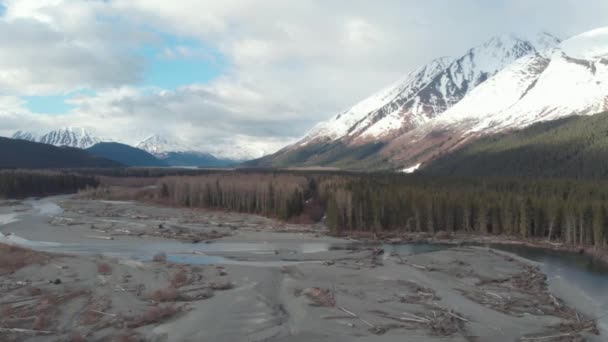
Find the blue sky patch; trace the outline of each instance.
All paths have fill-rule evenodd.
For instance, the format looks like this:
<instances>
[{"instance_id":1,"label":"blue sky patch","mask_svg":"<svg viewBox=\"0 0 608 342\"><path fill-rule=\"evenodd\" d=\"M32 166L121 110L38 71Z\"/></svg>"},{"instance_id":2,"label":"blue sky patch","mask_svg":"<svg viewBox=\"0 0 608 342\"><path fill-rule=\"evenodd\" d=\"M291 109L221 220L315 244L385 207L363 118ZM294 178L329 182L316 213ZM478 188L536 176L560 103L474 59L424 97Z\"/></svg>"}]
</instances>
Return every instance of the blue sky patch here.
<instances>
[{"instance_id":1,"label":"blue sky patch","mask_svg":"<svg viewBox=\"0 0 608 342\"><path fill-rule=\"evenodd\" d=\"M142 84L144 86L149 86L158 87L166 89L175 89L182 86L193 84L207 83L221 75L226 68L227 64L226 57L216 50L206 46L196 41L188 39L180 39L173 36L169 36L165 35L161 44L155 45L150 45L143 48L142 52L147 61L147 66Z\"/></svg>"},{"instance_id":2,"label":"blue sky patch","mask_svg":"<svg viewBox=\"0 0 608 342\"><path fill-rule=\"evenodd\" d=\"M95 96L95 91L88 89L83 89L81 90L75 91L65 95L47 96L28 96L23 98L27 101L26 106L31 112L43 114L63 114L68 112L76 106L65 102L69 99L79 95L90 96Z\"/></svg>"}]
</instances>

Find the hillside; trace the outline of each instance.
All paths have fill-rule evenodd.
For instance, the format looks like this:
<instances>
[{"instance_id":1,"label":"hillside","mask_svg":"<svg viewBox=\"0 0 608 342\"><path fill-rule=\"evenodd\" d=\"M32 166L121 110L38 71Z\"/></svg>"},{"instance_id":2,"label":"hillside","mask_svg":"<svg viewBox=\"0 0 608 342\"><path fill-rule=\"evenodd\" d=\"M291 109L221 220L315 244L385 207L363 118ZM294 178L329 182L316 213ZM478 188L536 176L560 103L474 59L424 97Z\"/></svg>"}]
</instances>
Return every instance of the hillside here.
<instances>
[{"instance_id":1,"label":"hillside","mask_svg":"<svg viewBox=\"0 0 608 342\"><path fill-rule=\"evenodd\" d=\"M440 157L422 169L421 173L440 175L475 176L525 176L548 177L597 178L608 177L608 112L591 116L576 116L535 124L524 129L510 133L503 133L482 138L458 150Z\"/></svg>"},{"instance_id":2,"label":"hillside","mask_svg":"<svg viewBox=\"0 0 608 342\"><path fill-rule=\"evenodd\" d=\"M151 154L143 150L127 145L119 143L99 143L85 150L90 153L90 154L112 160L128 166L149 167L168 167L167 163L158 159Z\"/></svg>"},{"instance_id":3,"label":"hillside","mask_svg":"<svg viewBox=\"0 0 608 342\"><path fill-rule=\"evenodd\" d=\"M30 168L55 168L110 167L119 167L123 164L111 160L91 155L85 151L80 149L65 147L56 147L52 145L21 140L0 137L0 169Z\"/></svg>"}]
</instances>

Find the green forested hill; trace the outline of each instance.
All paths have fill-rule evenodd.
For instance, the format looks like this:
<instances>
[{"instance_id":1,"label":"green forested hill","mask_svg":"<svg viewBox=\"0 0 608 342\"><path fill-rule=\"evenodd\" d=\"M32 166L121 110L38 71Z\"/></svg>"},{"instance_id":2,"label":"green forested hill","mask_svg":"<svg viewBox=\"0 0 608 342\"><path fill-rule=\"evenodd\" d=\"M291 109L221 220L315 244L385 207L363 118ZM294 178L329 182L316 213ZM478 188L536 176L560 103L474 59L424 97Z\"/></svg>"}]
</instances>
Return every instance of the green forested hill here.
<instances>
[{"instance_id":1,"label":"green forested hill","mask_svg":"<svg viewBox=\"0 0 608 342\"><path fill-rule=\"evenodd\" d=\"M4 138L0 137L0 169L5 169L28 168L34 169L47 168L80 168L103 167L119 167L123 165L114 161L91 155L85 151L80 149L67 147L58 147L51 145L15 139Z\"/></svg>"},{"instance_id":2,"label":"green forested hill","mask_svg":"<svg viewBox=\"0 0 608 342\"><path fill-rule=\"evenodd\" d=\"M103 143L99 143L85 150L90 154L118 162L124 165L144 167L168 167L167 163L158 159L146 151L124 144L111 142L107 142Z\"/></svg>"},{"instance_id":3,"label":"green forested hill","mask_svg":"<svg viewBox=\"0 0 608 342\"><path fill-rule=\"evenodd\" d=\"M586 178L608 178L608 112L590 116L576 116L533 125L523 130L486 137L476 141L450 154L440 157L424 168L423 172L429 174L468 176L520 176Z\"/></svg>"}]
</instances>

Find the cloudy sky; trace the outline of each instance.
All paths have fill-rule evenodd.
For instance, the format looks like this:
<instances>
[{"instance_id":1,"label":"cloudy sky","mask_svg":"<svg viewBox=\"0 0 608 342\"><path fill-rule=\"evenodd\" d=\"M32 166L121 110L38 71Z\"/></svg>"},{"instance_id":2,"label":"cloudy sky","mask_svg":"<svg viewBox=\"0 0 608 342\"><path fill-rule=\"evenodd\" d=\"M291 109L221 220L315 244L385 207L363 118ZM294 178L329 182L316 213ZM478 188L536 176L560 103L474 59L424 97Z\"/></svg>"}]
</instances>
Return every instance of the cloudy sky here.
<instances>
[{"instance_id":1,"label":"cloudy sky","mask_svg":"<svg viewBox=\"0 0 608 342\"><path fill-rule=\"evenodd\" d=\"M9 136L16 130L40 132L65 126L87 127L100 136L133 144L151 134L175 136L211 152L233 151L271 152L300 137L318 121L327 119L432 58L447 55L455 56L497 34L512 32L523 35L547 31L564 38L597 27L608 25L608 0L598 0L236 0L0 0L0 135Z\"/></svg>"}]
</instances>

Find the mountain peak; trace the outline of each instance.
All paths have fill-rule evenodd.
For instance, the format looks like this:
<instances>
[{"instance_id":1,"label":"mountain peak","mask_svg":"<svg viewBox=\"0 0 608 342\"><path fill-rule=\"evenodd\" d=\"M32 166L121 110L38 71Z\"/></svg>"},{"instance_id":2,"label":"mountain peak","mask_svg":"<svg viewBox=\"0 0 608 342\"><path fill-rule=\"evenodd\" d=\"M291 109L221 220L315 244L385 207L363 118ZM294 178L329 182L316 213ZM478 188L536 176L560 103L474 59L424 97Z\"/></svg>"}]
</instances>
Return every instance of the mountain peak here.
<instances>
[{"instance_id":1,"label":"mountain peak","mask_svg":"<svg viewBox=\"0 0 608 342\"><path fill-rule=\"evenodd\" d=\"M165 154L169 152L184 152L192 150L185 145L185 143L173 138L158 134L153 134L148 137L137 144L136 147L144 150L152 154L156 155L160 155Z\"/></svg>"}]
</instances>

